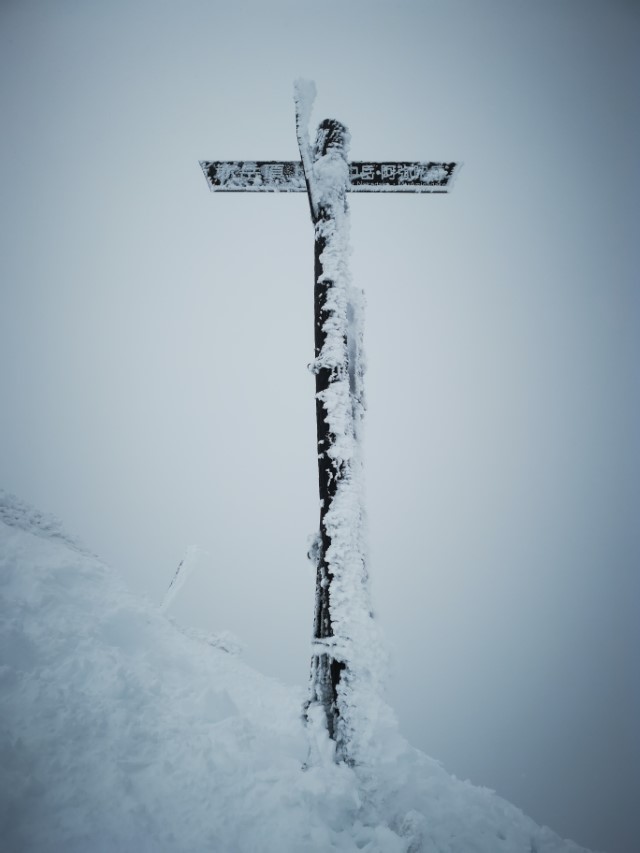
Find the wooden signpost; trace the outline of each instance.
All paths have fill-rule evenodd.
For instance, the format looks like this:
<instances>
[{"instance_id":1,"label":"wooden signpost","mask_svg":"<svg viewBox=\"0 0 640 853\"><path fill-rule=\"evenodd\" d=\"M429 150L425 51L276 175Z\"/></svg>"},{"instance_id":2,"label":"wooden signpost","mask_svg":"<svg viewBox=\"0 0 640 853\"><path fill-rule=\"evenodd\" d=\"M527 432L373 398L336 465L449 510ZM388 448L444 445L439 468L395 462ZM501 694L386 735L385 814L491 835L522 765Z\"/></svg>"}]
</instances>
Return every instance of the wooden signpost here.
<instances>
[{"instance_id":1,"label":"wooden signpost","mask_svg":"<svg viewBox=\"0 0 640 853\"><path fill-rule=\"evenodd\" d=\"M369 724L374 693L377 649L368 594L363 527L364 509L362 500L360 438L364 410L361 306L348 274L348 219L347 192L385 192L448 193L458 166L456 162L348 162L347 153L349 134L343 124L329 118L319 124L315 145L309 145L306 124L315 92L314 84L296 83L296 124L301 161L200 161L209 187L214 192L307 192L315 234L315 360L310 366L316 378L316 410L320 511L320 526L311 555L316 565L316 588L310 694L306 712L308 722L325 730L335 745L334 758L354 765L362 761L372 736Z\"/></svg>"},{"instance_id":2,"label":"wooden signpost","mask_svg":"<svg viewBox=\"0 0 640 853\"><path fill-rule=\"evenodd\" d=\"M349 181L347 192L389 192L448 193L457 163L411 162L368 162L352 161L349 165ZM304 169L301 161L233 161L229 162L201 161L200 165L213 192L307 192Z\"/></svg>"}]
</instances>

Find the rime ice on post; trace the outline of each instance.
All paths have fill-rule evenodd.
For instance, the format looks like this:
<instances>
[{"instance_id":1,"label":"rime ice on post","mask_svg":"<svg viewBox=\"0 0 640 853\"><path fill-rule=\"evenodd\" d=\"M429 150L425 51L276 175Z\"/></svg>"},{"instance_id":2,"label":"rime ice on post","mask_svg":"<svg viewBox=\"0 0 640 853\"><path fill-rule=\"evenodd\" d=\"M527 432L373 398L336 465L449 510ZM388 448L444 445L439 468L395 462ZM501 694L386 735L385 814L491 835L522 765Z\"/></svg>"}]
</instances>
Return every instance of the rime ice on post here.
<instances>
[{"instance_id":1,"label":"rime ice on post","mask_svg":"<svg viewBox=\"0 0 640 853\"><path fill-rule=\"evenodd\" d=\"M317 570L310 694L307 709L312 761L323 761L327 756L353 764L367 764L391 714L381 697L380 676L384 655L371 612L365 554L362 459L360 443L364 408L362 332L363 293L352 286L348 270L349 236L347 192L396 192L447 193L458 164L427 162L348 162L349 131L332 118L320 122L314 147L309 142L308 127L316 86L307 80L295 82L296 129L302 162L246 161L200 163L211 191L307 192L315 234L315 358L311 366L316 378L316 401L320 513L320 530L312 548Z\"/></svg>"},{"instance_id":2,"label":"rime ice on post","mask_svg":"<svg viewBox=\"0 0 640 853\"><path fill-rule=\"evenodd\" d=\"M364 515L359 428L363 413L360 299L352 287L348 270L349 222L346 196L349 180L347 153L349 135L345 127L333 119L321 122L311 157L306 157L303 146L306 135L300 112L297 116L298 135L307 181L315 233L315 359L311 366L315 374L320 508L320 529L318 539L314 636L308 718L313 725L319 715L335 745L337 759L355 763L364 759L365 744L361 742L375 702L380 700L375 683L381 661L376 659L380 645L371 615L364 550Z\"/></svg>"}]
</instances>

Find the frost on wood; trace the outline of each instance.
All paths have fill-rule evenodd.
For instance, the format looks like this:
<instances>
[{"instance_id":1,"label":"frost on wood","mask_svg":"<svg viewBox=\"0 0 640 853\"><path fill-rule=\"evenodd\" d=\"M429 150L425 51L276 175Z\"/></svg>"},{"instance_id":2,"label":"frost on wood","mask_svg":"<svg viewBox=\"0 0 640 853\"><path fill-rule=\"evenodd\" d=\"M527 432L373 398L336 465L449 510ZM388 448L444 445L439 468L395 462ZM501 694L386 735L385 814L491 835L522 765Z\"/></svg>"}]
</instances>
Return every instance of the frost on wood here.
<instances>
[{"instance_id":1,"label":"frost on wood","mask_svg":"<svg viewBox=\"0 0 640 853\"><path fill-rule=\"evenodd\" d=\"M296 110L296 121L298 133L298 139L305 138L308 148L308 129L310 121L311 113L317 92L315 82L299 78L294 83L294 99Z\"/></svg>"},{"instance_id":2,"label":"frost on wood","mask_svg":"<svg viewBox=\"0 0 640 853\"><path fill-rule=\"evenodd\" d=\"M316 210L311 184L312 159L308 133L310 117L316 95L316 87L312 81L299 79L294 82L294 96L296 120L296 134L304 173L312 218L315 218Z\"/></svg>"},{"instance_id":3,"label":"frost on wood","mask_svg":"<svg viewBox=\"0 0 640 853\"><path fill-rule=\"evenodd\" d=\"M200 161L200 165L211 190L231 192L239 191L248 192L306 192L304 169L301 162L259 161Z\"/></svg>"},{"instance_id":4,"label":"frost on wood","mask_svg":"<svg viewBox=\"0 0 640 853\"><path fill-rule=\"evenodd\" d=\"M459 164L453 163L440 164L429 162L385 162L379 163L352 161L349 165L348 192L376 192L446 193L451 187L454 173ZM305 170L302 161L264 161L246 160L242 161L200 161L200 166L212 192L308 192ZM299 140L307 161L306 174L312 174L312 159L306 133Z\"/></svg>"},{"instance_id":5,"label":"frost on wood","mask_svg":"<svg viewBox=\"0 0 640 853\"><path fill-rule=\"evenodd\" d=\"M310 97L296 90L297 127L302 159L308 154L312 164L304 166L315 230L315 359L311 366L316 378L316 399L320 504L320 533L312 550L317 572L311 683L307 715L311 749L310 762L323 764L326 759L328 743L336 758L355 765L367 765L374 761L374 747L381 740L382 730L393 727L392 714L381 698L381 678L385 656L371 610L366 562L365 523L361 437L364 408L362 328L363 294L352 285L349 273L349 222L346 195L349 187L348 130L336 120L326 120L320 123L314 147L310 149L304 119L309 117ZM330 738L325 742L318 734L318 725L323 724Z\"/></svg>"}]
</instances>

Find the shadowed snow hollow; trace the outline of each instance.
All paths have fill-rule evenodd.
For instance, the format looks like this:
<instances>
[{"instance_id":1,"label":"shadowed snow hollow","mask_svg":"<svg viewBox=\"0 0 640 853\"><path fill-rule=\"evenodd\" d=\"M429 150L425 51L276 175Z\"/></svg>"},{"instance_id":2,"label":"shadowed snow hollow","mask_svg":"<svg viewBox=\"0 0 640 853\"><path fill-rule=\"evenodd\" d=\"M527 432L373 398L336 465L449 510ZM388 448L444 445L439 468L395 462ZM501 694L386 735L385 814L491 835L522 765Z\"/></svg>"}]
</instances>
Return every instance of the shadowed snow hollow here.
<instances>
[{"instance_id":1,"label":"shadowed snow hollow","mask_svg":"<svg viewBox=\"0 0 640 853\"><path fill-rule=\"evenodd\" d=\"M263 677L217 645L216 639L185 634L148 603L133 598L116 574L65 533L58 523L0 492L0 757L0 840L5 853L171 852L182 853L324 853L328 851L364 851L383 853L577 853L584 849L539 826L493 792L453 779L436 763L394 735L366 769L328 763L303 769L309 747L300 712L304 694Z\"/></svg>"}]
</instances>

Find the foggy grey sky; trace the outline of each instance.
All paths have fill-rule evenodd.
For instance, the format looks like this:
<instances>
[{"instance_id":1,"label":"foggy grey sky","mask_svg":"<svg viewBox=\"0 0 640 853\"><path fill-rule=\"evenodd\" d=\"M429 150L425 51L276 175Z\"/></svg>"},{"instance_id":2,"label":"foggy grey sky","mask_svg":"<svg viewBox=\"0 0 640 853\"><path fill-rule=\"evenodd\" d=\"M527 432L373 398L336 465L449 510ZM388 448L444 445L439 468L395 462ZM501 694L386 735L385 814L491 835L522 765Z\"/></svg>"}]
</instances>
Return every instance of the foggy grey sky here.
<instances>
[{"instance_id":1,"label":"foggy grey sky","mask_svg":"<svg viewBox=\"0 0 640 853\"><path fill-rule=\"evenodd\" d=\"M297 159L291 83L299 75L315 80L319 92L313 121L335 116L351 129L353 159L464 161L450 196L351 196L353 278L366 289L367 415L365 452L373 597L391 651L390 701L408 738L459 776L495 789L542 823L594 849L632 853L640 782L638 630L639 360L637 107L639 6L620 1L267 3L6 1L0 7L2 223L0 229L1 485L62 518L68 528L125 575L131 587L159 603L185 550L195 543L208 553L171 610L177 621L207 630L230 629L246 643L246 661L289 683L307 687L314 578L304 552L317 524L313 379L305 367L313 356L313 232L304 195L211 195L198 166L199 159Z\"/></svg>"}]
</instances>

